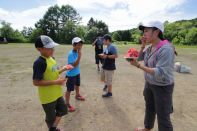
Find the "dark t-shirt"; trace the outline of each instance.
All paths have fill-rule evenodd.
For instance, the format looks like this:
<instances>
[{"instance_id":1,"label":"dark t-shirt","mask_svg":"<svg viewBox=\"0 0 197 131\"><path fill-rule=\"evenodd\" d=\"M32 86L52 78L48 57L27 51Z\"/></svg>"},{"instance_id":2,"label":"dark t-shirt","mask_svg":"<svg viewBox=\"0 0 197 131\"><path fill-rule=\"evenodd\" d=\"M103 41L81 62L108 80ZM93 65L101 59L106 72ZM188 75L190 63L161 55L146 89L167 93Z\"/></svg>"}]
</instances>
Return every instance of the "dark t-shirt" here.
<instances>
[{"instance_id":1,"label":"dark t-shirt","mask_svg":"<svg viewBox=\"0 0 197 131\"><path fill-rule=\"evenodd\" d=\"M95 45L95 53L98 54L103 53L103 44L102 37L98 37L96 40Z\"/></svg>"},{"instance_id":2,"label":"dark t-shirt","mask_svg":"<svg viewBox=\"0 0 197 131\"><path fill-rule=\"evenodd\" d=\"M34 63L33 68L33 80L42 80L44 75L45 69L46 71L47 64L46 63L46 59L44 59L44 58L40 56Z\"/></svg>"},{"instance_id":3,"label":"dark t-shirt","mask_svg":"<svg viewBox=\"0 0 197 131\"><path fill-rule=\"evenodd\" d=\"M116 59L112 59L106 58L105 60L104 58L103 65L103 69L108 70L115 70L116 69L115 60ZM104 51L104 54L109 55L117 55L117 50L115 46L111 43Z\"/></svg>"}]
</instances>

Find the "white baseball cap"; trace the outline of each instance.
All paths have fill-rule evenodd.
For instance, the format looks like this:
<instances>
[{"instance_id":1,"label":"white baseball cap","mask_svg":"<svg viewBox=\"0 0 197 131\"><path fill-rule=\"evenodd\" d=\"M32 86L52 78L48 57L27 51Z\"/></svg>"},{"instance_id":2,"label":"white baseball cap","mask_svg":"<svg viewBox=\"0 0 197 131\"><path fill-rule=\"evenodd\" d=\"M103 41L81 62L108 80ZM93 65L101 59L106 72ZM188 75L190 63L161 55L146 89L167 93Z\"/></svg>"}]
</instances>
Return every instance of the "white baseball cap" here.
<instances>
[{"instance_id":1,"label":"white baseball cap","mask_svg":"<svg viewBox=\"0 0 197 131\"><path fill-rule=\"evenodd\" d=\"M45 48L53 48L58 45L60 44L55 43L51 38L45 35L42 35L40 36L36 39L35 46L37 48L41 47L40 48L44 47Z\"/></svg>"},{"instance_id":2,"label":"white baseball cap","mask_svg":"<svg viewBox=\"0 0 197 131\"><path fill-rule=\"evenodd\" d=\"M82 39L78 37L74 37L72 40L72 45L76 43L80 43L79 42L83 43Z\"/></svg>"},{"instance_id":3,"label":"white baseball cap","mask_svg":"<svg viewBox=\"0 0 197 131\"><path fill-rule=\"evenodd\" d=\"M152 21L148 22L146 24L146 22L139 25L139 30L142 30L143 31L145 27L155 27L159 29L163 34L164 30L164 26L162 22L158 21Z\"/></svg>"}]
</instances>

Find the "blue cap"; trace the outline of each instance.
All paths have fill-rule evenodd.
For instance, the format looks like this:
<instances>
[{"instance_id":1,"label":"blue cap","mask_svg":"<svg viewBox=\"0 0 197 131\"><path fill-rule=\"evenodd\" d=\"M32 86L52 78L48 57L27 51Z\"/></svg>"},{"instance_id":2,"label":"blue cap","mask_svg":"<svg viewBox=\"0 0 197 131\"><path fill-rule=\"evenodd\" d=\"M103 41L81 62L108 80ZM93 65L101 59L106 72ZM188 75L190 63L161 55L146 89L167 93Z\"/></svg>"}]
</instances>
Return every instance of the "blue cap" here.
<instances>
[{"instance_id":1,"label":"blue cap","mask_svg":"<svg viewBox=\"0 0 197 131\"><path fill-rule=\"evenodd\" d=\"M109 34L105 34L103 37L103 40L110 40L111 42L112 39L110 35Z\"/></svg>"}]
</instances>

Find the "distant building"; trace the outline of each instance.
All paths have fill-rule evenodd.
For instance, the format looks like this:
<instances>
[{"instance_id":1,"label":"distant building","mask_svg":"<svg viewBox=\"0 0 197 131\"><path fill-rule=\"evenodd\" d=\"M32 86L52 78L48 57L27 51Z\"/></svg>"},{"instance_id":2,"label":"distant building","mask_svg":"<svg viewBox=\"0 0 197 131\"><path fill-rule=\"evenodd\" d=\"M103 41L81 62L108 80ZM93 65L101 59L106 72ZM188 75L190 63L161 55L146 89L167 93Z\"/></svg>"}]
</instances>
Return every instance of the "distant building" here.
<instances>
[{"instance_id":1,"label":"distant building","mask_svg":"<svg viewBox=\"0 0 197 131\"><path fill-rule=\"evenodd\" d=\"M0 37L0 44L8 44L7 39L4 37Z\"/></svg>"}]
</instances>

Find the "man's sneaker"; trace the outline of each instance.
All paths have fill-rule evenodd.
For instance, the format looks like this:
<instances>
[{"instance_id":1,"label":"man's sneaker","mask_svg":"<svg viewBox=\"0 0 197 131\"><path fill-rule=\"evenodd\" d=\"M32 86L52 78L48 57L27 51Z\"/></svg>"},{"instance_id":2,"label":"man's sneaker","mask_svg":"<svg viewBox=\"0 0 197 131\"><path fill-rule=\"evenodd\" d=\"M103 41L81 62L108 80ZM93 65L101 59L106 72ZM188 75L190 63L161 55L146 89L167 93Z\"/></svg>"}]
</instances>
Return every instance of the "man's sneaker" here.
<instances>
[{"instance_id":1,"label":"man's sneaker","mask_svg":"<svg viewBox=\"0 0 197 131\"><path fill-rule=\"evenodd\" d=\"M56 128L56 131L63 131L59 128Z\"/></svg>"},{"instance_id":2,"label":"man's sneaker","mask_svg":"<svg viewBox=\"0 0 197 131\"><path fill-rule=\"evenodd\" d=\"M105 85L103 89L103 91L107 91L107 85Z\"/></svg>"},{"instance_id":3,"label":"man's sneaker","mask_svg":"<svg viewBox=\"0 0 197 131\"><path fill-rule=\"evenodd\" d=\"M56 131L57 128L55 127L51 127L50 126L49 131Z\"/></svg>"},{"instance_id":4,"label":"man's sneaker","mask_svg":"<svg viewBox=\"0 0 197 131\"><path fill-rule=\"evenodd\" d=\"M111 92L107 92L107 93L102 95L102 97L111 97L112 95L112 93Z\"/></svg>"},{"instance_id":5,"label":"man's sneaker","mask_svg":"<svg viewBox=\"0 0 197 131\"><path fill-rule=\"evenodd\" d=\"M68 110L70 112L74 112L75 110L75 108L69 104L67 104Z\"/></svg>"},{"instance_id":6,"label":"man's sneaker","mask_svg":"<svg viewBox=\"0 0 197 131\"><path fill-rule=\"evenodd\" d=\"M49 131L60 131L62 130L56 127L51 127L50 126Z\"/></svg>"}]
</instances>

